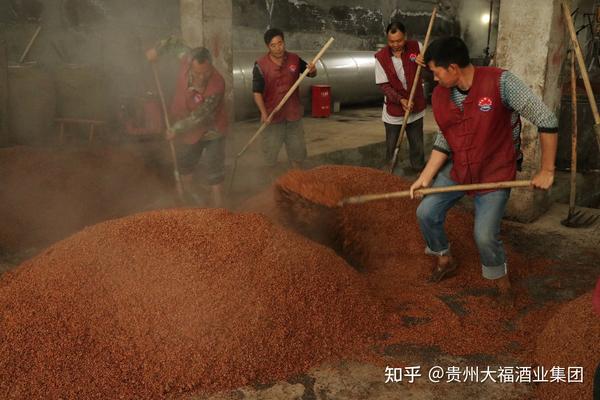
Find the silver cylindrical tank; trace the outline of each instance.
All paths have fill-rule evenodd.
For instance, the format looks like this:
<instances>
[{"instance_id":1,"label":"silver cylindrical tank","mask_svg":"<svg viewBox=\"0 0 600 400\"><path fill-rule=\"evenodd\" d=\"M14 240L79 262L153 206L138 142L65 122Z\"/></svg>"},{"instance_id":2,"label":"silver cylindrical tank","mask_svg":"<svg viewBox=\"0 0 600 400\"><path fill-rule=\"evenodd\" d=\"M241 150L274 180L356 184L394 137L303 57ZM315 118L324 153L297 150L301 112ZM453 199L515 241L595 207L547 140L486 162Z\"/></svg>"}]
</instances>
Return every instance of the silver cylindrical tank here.
<instances>
[{"instance_id":1,"label":"silver cylindrical tank","mask_svg":"<svg viewBox=\"0 0 600 400\"><path fill-rule=\"evenodd\" d=\"M306 108L310 107L310 85L331 85L331 96L333 102L338 102L344 105L382 101L383 95L375 83L375 63L374 52L368 51L327 51L317 64L317 77L304 79L300 86L300 90L302 102ZM253 99L252 88L252 73L254 62L266 53L261 51L238 51L233 53L234 59L233 74L234 80L235 119L258 117L259 113ZM307 62L311 61L317 52L297 51L291 50Z\"/></svg>"}]
</instances>

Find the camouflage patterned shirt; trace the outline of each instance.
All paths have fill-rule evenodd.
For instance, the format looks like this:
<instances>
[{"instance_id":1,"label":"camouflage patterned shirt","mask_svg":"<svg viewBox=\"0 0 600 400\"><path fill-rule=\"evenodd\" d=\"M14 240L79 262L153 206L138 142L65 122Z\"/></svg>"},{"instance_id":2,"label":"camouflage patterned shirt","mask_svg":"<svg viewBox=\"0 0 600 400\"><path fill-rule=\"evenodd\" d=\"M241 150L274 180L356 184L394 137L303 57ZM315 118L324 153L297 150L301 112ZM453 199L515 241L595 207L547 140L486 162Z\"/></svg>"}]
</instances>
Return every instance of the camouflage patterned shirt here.
<instances>
[{"instance_id":1,"label":"camouflage patterned shirt","mask_svg":"<svg viewBox=\"0 0 600 400\"><path fill-rule=\"evenodd\" d=\"M188 117L179 120L171 125L171 130L177 135L201 125L211 124L214 118L215 112L223 97L222 93L205 97L203 103L192 111ZM156 43L155 48L158 54L162 55L168 52L175 53L181 61L190 56L191 48L184 44L181 38L175 36L171 36ZM192 74L188 72L187 80L188 82L188 90L195 90L202 93L202 88L195 87ZM216 131L211 130L204 136L203 140L209 140L215 136Z\"/></svg>"}]
</instances>

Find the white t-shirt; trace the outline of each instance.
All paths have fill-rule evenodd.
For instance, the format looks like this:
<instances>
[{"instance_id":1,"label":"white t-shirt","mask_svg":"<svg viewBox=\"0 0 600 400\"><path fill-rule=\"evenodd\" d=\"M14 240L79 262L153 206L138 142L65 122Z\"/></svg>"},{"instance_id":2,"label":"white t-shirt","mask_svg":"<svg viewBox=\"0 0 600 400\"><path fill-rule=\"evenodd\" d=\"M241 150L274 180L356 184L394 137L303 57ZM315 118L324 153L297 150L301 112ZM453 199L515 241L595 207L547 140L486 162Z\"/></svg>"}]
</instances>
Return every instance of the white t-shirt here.
<instances>
[{"instance_id":1,"label":"white t-shirt","mask_svg":"<svg viewBox=\"0 0 600 400\"><path fill-rule=\"evenodd\" d=\"M396 57L392 57L393 64L399 79L404 88L407 89L407 84L401 59ZM403 122L403 117L392 116L388 114L386 105L384 101L382 115L382 121L390 124L401 125ZM388 82L388 79L383 68L378 60L376 58L375 71L375 76L376 84L380 84ZM408 122L409 124L425 116L425 110L420 112L415 114L411 113L408 118ZM419 49L422 53L422 45L419 41Z\"/></svg>"}]
</instances>

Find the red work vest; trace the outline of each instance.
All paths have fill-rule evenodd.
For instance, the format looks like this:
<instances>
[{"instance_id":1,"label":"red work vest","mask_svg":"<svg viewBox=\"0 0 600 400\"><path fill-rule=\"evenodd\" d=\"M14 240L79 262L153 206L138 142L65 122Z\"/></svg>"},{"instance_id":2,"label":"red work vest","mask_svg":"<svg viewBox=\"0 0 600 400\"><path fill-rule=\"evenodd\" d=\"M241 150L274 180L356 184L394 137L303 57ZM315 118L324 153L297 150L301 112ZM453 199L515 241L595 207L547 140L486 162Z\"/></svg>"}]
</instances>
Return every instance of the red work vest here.
<instances>
[{"instance_id":1,"label":"red work vest","mask_svg":"<svg viewBox=\"0 0 600 400\"><path fill-rule=\"evenodd\" d=\"M272 112L293 85L300 75L300 57L294 53L286 52L281 66L272 61L268 54L260 58L257 62L264 78L265 85L262 95L268 115ZM272 122L275 123L286 121L295 121L300 119L303 114L303 108L300 101L299 89L297 88L289 98L277 114L274 115Z\"/></svg>"},{"instance_id":2,"label":"red work vest","mask_svg":"<svg viewBox=\"0 0 600 400\"><path fill-rule=\"evenodd\" d=\"M504 70L492 67L475 67L473 83L463 104L462 112L451 99L450 89L438 85L433 92L432 103L434 115L437 123L452 150L453 165L450 177L459 184L481 183L514 180L516 175L516 153L512 136L511 111L502 104L500 89L500 76Z\"/></svg>"},{"instance_id":3,"label":"red work vest","mask_svg":"<svg viewBox=\"0 0 600 400\"><path fill-rule=\"evenodd\" d=\"M182 60L171 108L172 123L189 116L192 111L203 104L205 98L215 94L221 94L222 98L214 113L214 117L203 124L187 131L178 136L178 140L184 143L193 144L199 141L208 130L215 130L224 135L227 135L228 125L228 118L225 109L224 101L225 83L223 78L220 74L214 67L206 87L202 93L188 87L188 82L189 70L191 67L191 60L187 56Z\"/></svg>"},{"instance_id":4,"label":"red work vest","mask_svg":"<svg viewBox=\"0 0 600 400\"><path fill-rule=\"evenodd\" d=\"M412 88L418 65L415 61L420 52L419 45L417 41L410 40L406 42L401 58L405 77L407 84L407 88L405 89L397 75L392 59L393 53L391 48L387 46L377 52L375 56L384 70L387 77L388 81L397 92L404 98L408 100L410 96L410 91ZM415 92L413 101L414 105L411 113L418 113L422 111L426 108L426 103L423 91L423 86L422 79L419 79L418 86ZM389 115L396 116L404 116L405 112L400 104L393 103L386 99L386 108Z\"/></svg>"}]
</instances>

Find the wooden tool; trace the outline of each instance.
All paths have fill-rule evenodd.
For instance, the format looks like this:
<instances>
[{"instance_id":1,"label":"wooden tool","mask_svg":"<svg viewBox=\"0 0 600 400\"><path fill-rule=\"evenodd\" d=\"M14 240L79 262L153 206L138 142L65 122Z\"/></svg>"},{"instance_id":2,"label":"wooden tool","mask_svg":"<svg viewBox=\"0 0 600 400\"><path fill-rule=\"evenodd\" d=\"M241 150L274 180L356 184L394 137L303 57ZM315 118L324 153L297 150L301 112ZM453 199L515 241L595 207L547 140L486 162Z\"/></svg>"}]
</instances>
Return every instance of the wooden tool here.
<instances>
[{"instance_id":1,"label":"wooden tool","mask_svg":"<svg viewBox=\"0 0 600 400\"><path fill-rule=\"evenodd\" d=\"M579 44L573 23L570 10L568 6L565 2L562 2L562 6L565 19L578 63L579 68L584 84L594 119L594 124L593 129L597 139L598 145L600 151L600 117L588 74L581 50Z\"/></svg>"},{"instance_id":2,"label":"wooden tool","mask_svg":"<svg viewBox=\"0 0 600 400\"><path fill-rule=\"evenodd\" d=\"M177 156L175 150L174 145L172 140L168 140L169 144L174 167L174 176L176 185L176 189L180 200L184 201L184 196L183 187L179 173ZM156 65L152 62L152 67L156 86L158 91L162 106L166 125L167 129L170 130L171 125L170 125L168 113L161 85L156 67Z\"/></svg>"},{"instance_id":3,"label":"wooden tool","mask_svg":"<svg viewBox=\"0 0 600 400\"><path fill-rule=\"evenodd\" d=\"M576 191L577 165L577 98L575 60L575 54L571 55L571 100L572 107L571 128L572 128L571 143L572 147L571 152L571 164L570 187L569 210L567 218L561 221L562 225L573 228L583 228L588 227L595 223L599 217L598 215L587 215L582 211L575 211Z\"/></svg>"},{"instance_id":4,"label":"wooden tool","mask_svg":"<svg viewBox=\"0 0 600 400\"><path fill-rule=\"evenodd\" d=\"M19 60L19 64L23 63L33 44L40 32L42 27L43 26L39 25L38 26L32 37L29 42Z\"/></svg>"},{"instance_id":5,"label":"wooden tool","mask_svg":"<svg viewBox=\"0 0 600 400\"><path fill-rule=\"evenodd\" d=\"M468 184L420 189L414 191L415 196L423 196L431 194L461 191L471 191L497 189L515 188L520 187L527 187L531 186L531 180L520 180L518 181L508 181L489 183ZM340 206L351 204L361 204L372 201L410 197L410 190L406 190L404 191L393 192L387 193L363 195L346 198L342 200L337 204Z\"/></svg>"},{"instance_id":6,"label":"wooden tool","mask_svg":"<svg viewBox=\"0 0 600 400\"><path fill-rule=\"evenodd\" d=\"M393 173L395 167L398 161L398 156L402 142L406 129L407 122L410 115L411 110L409 107L405 112L401 128L394 151L392 159L389 166L389 172ZM410 106L412 104L417 87L422 91L422 87L419 83L421 70L422 68L419 64L412 84L408 102ZM434 7L430 20L423 45L423 49L422 53L424 53L428 45L433 24L437 11L437 7Z\"/></svg>"}]
</instances>

